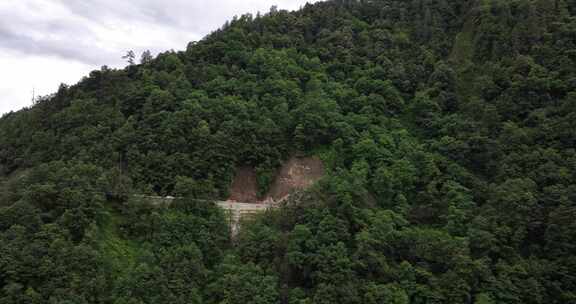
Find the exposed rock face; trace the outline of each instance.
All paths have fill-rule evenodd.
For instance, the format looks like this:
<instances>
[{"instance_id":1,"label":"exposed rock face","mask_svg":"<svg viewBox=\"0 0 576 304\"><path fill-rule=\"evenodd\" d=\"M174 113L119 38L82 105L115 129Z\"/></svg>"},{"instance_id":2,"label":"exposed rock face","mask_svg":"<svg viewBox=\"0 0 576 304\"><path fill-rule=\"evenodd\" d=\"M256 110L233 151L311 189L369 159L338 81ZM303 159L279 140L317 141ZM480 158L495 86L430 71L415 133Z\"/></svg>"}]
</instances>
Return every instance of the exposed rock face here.
<instances>
[{"instance_id":1,"label":"exposed rock face","mask_svg":"<svg viewBox=\"0 0 576 304\"><path fill-rule=\"evenodd\" d=\"M247 166L243 166L238 168L234 179L231 186L229 201L233 201L247 203L268 203L277 202L284 199L294 191L308 188L322 177L324 173L324 166L321 160L317 157L293 157L286 161L279 170L269 192L265 195L263 199L259 199L257 195L258 189L255 170Z\"/></svg>"}]
</instances>

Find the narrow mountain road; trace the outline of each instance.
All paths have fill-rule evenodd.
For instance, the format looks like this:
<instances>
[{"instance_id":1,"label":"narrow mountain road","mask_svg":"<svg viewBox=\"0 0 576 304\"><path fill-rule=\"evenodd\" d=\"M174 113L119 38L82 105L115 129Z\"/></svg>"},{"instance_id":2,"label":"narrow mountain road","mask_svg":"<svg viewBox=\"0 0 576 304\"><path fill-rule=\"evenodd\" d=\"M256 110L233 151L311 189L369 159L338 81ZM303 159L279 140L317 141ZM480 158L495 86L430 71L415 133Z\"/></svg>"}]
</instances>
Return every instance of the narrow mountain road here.
<instances>
[{"instance_id":1,"label":"narrow mountain road","mask_svg":"<svg viewBox=\"0 0 576 304\"><path fill-rule=\"evenodd\" d=\"M234 236L239 232L241 219L248 216L263 212L269 209L277 208L277 207L290 196L287 196L278 201L272 201L272 200L259 203L248 203L232 201L214 201L215 204L226 212L231 230L231 235ZM147 199L150 200L152 205L157 206L168 206L177 198L173 197L147 196L145 195L134 195L134 197ZM198 199L199 202L210 202L207 200L202 200Z\"/></svg>"}]
</instances>

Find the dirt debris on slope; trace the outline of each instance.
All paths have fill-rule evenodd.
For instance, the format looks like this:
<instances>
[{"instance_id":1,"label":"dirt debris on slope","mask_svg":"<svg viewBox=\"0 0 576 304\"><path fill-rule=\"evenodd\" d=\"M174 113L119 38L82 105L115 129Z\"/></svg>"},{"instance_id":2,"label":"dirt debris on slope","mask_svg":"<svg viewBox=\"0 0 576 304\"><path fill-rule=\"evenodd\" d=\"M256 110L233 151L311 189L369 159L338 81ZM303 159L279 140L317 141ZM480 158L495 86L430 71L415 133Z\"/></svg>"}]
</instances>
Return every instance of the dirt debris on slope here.
<instances>
[{"instance_id":1,"label":"dirt debris on slope","mask_svg":"<svg viewBox=\"0 0 576 304\"><path fill-rule=\"evenodd\" d=\"M227 201L232 201L250 203L254 203L258 201L257 195L258 191L257 179L255 169L249 166L242 166L237 168L235 176L230 189L230 196Z\"/></svg>"},{"instance_id":2,"label":"dirt debris on slope","mask_svg":"<svg viewBox=\"0 0 576 304\"><path fill-rule=\"evenodd\" d=\"M274 181L269 192L266 196L265 200L269 200L278 201L283 199L294 191L301 189L305 189L309 187L321 178L324 174L324 166L321 160L317 157L293 157L283 164Z\"/></svg>"},{"instance_id":3,"label":"dirt debris on slope","mask_svg":"<svg viewBox=\"0 0 576 304\"><path fill-rule=\"evenodd\" d=\"M278 171L269 191L262 200L257 197L258 190L257 179L254 168L247 166L243 166L238 168L234 179L231 186L229 201L233 201L247 203L271 203L281 201L296 190L308 188L317 181L324 175L324 166L321 160L317 157L292 157L286 161Z\"/></svg>"}]
</instances>

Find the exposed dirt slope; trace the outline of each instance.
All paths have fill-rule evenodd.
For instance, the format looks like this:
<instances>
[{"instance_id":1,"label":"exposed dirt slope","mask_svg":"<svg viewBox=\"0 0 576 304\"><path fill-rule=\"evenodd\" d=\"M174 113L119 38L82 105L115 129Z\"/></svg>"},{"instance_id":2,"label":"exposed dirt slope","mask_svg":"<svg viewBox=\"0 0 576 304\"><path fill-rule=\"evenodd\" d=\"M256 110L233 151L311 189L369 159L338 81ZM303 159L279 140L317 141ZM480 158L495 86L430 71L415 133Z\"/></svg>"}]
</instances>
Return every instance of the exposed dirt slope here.
<instances>
[{"instance_id":1,"label":"exposed dirt slope","mask_svg":"<svg viewBox=\"0 0 576 304\"><path fill-rule=\"evenodd\" d=\"M236 174L231 186L229 201L233 201L249 203L262 202L278 201L284 198L295 190L308 188L322 177L324 173L324 166L321 160L317 157L293 157L286 161L279 170L269 191L265 196L263 200L259 200L257 196L257 183L255 170L249 166L238 167Z\"/></svg>"},{"instance_id":2,"label":"exposed dirt slope","mask_svg":"<svg viewBox=\"0 0 576 304\"><path fill-rule=\"evenodd\" d=\"M230 196L228 200L233 201L250 203L251 202L258 202L257 191L257 183L256 174L254 169L248 166L243 166L238 168L230 189Z\"/></svg>"},{"instance_id":3,"label":"exposed dirt slope","mask_svg":"<svg viewBox=\"0 0 576 304\"><path fill-rule=\"evenodd\" d=\"M269 192L266 196L266 199L271 199L277 201L282 199L295 190L308 188L322 177L324 173L324 167L322 161L317 157L308 157L302 158L292 157L284 164L278 173Z\"/></svg>"}]
</instances>

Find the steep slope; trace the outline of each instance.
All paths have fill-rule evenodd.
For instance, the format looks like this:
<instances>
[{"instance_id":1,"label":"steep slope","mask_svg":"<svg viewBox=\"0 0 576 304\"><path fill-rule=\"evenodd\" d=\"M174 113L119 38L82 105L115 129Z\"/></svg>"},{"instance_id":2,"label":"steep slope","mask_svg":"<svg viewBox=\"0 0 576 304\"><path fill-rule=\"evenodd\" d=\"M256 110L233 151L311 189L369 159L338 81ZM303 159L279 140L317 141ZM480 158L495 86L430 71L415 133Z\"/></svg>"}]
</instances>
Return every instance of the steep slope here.
<instances>
[{"instance_id":1,"label":"steep slope","mask_svg":"<svg viewBox=\"0 0 576 304\"><path fill-rule=\"evenodd\" d=\"M270 188L270 191L266 194L265 199L276 201L281 201L287 198L291 193L307 189L320 180L324 175L324 167L322 161L317 157L292 157L285 163L284 163L278 172Z\"/></svg>"},{"instance_id":2,"label":"steep slope","mask_svg":"<svg viewBox=\"0 0 576 304\"><path fill-rule=\"evenodd\" d=\"M467 1L423 0L337 0L308 5L298 12L273 11L263 16L240 16L182 52L169 52L121 70L100 69L73 86L61 88L32 107L0 118L0 173L8 179L0 210L0 302L16 303L356 303L576 303L575 259L576 219L576 2L569 0L489 0ZM249 195L274 189L275 172L293 154L322 158L325 176L312 190L289 199L285 208L268 212L246 224L231 246L223 213L204 199L228 198L237 168L250 168ZM144 205L131 192L181 196L170 208L159 209ZM104 206L118 208L111 226ZM12 178L25 171L23 179Z\"/></svg>"}]
</instances>

